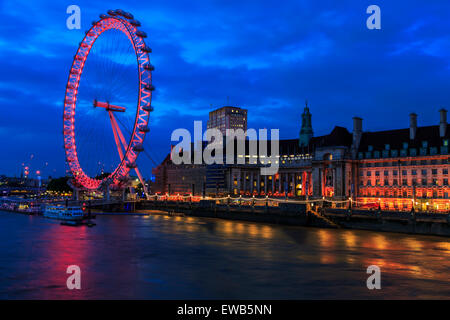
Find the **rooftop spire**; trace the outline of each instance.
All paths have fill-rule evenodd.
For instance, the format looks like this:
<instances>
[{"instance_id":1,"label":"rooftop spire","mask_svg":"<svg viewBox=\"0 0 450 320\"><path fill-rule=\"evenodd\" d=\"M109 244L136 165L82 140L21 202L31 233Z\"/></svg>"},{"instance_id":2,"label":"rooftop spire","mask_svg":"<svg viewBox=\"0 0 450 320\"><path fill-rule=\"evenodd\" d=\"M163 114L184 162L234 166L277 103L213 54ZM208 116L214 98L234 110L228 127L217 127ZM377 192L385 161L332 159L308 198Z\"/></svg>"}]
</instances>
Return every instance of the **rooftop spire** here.
<instances>
[{"instance_id":1,"label":"rooftop spire","mask_svg":"<svg viewBox=\"0 0 450 320\"><path fill-rule=\"evenodd\" d=\"M310 140L313 135L313 132L311 118L311 114L308 107L308 102L309 101L305 100L305 106L304 111L302 115L302 123L300 132L299 137L299 146L302 147L308 146Z\"/></svg>"}]
</instances>

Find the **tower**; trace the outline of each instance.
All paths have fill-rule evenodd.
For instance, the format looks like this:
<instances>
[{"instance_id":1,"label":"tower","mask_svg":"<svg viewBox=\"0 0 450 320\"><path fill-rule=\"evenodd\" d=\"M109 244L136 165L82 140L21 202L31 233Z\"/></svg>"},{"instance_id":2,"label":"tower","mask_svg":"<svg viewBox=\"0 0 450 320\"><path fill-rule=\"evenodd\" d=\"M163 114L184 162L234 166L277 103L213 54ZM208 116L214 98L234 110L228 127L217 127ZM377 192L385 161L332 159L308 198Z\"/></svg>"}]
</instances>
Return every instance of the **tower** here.
<instances>
[{"instance_id":1,"label":"tower","mask_svg":"<svg viewBox=\"0 0 450 320\"><path fill-rule=\"evenodd\" d=\"M309 110L307 101L306 100L304 111L302 115L302 123L300 132L299 137L299 145L300 147L304 147L308 146L310 140L313 135L313 131L312 127L311 116L312 116Z\"/></svg>"},{"instance_id":2,"label":"tower","mask_svg":"<svg viewBox=\"0 0 450 320\"><path fill-rule=\"evenodd\" d=\"M207 129L217 128L221 132L224 137L227 129L234 129L232 130L242 129L245 133L247 130L247 110L237 107L225 106L209 113L209 119L207 123Z\"/></svg>"}]
</instances>

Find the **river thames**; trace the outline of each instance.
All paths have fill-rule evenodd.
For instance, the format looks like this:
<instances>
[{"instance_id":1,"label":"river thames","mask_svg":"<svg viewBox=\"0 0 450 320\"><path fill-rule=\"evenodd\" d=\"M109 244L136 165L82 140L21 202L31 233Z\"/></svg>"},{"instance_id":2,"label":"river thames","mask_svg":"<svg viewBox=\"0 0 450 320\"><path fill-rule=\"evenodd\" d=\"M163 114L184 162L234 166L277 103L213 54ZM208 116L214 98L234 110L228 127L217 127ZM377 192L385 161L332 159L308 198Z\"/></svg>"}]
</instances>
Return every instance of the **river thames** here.
<instances>
[{"instance_id":1,"label":"river thames","mask_svg":"<svg viewBox=\"0 0 450 320\"><path fill-rule=\"evenodd\" d=\"M58 222L38 216L28 216L14 213L0 212L0 299L359 299L450 298L450 243L448 238L352 230L342 230L294 227L247 222L187 217L147 216L97 216L95 228L62 226ZM78 265L81 269L81 290L68 290L66 286L68 265ZM368 265L378 265L381 269L381 290L368 290L366 286Z\"/></svg>"}]
</instances>

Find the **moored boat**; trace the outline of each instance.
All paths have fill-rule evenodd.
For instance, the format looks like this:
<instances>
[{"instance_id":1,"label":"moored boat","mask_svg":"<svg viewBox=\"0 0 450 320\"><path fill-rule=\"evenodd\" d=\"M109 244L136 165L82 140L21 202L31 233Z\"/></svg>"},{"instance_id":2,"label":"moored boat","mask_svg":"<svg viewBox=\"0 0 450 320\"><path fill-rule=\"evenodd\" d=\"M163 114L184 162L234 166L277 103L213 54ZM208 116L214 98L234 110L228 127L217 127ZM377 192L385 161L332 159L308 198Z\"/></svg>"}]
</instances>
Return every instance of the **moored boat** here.
<instances>
[{"instance_id":1,"label":"moored boat","mask_svg":"<svg viewBox=\"0 0 450 320\"><path fill-rule=\"evenodd\" d=\"M84 212L82 211L81 207L75 206L66 207L61 205L47 205L43 213L44 217L61 220L70 221L79 221L83 220L84 216Z\"/></svg>"},{"instance_id":2,"label":"moored boat","mask_svg":"<svg viewBox=\"0 0 450 320\"><path fill-rule=\"evenodd\" d=\"M41 205L38 201L16 198L0 198L0 210L14 212L32 215L41 213L42 209Z\"/></svg>"}]
</instances>

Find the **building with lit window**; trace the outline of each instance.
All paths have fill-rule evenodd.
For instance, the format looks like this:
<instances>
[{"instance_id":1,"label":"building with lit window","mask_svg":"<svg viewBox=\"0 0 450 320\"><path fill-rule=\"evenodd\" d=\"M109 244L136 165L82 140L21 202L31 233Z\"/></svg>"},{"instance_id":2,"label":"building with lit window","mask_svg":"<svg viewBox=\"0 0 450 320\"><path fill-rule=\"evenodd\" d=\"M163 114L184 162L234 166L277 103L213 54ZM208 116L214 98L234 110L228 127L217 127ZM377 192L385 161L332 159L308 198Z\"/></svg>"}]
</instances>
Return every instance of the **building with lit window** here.
<instances>
[{"instance_id":1,"label":"building with lit window","mask_svg":"<svg viewBox=\"0 0 450 320\"><path fill-rule=\"evenodd\" d=\"M221 131L222 135L226 136L226 129L235 129L233 130L241 129L245 131L247 130L247 110L241 108L229 106L225 106L209 113L209 119L207 123L207 128L210 129L215 128Z\"/></svg>"},{"instance_id":2,"label":"building with lit window","mask_svg":"<svg viewBox=\"0 0 450 320\"><path fill-rule=\"evenodd\" d=\"M383 209L411 210L414 205L414 209L431 211L436 210L450 210L450 202L449 172L450 164L449 145L450 135L447 126L447 111L443 109L440 112L440 125L417 127L417 117L415 113L410 114L410 128L395 130L362 133L360 129L362 120L357 118L355 120L356 127L355 138L360 141L355 147L355 155L357 166L357 173L354 177L354 181L357 186L356 198L360 201L369 203L378 202Z\"/></svg>"},{"instance_id":3,"label":"building with lit window","mask_svg":"<svg viewBox=\"0 0 450 320\"><path fill-rule=\"evenodd\" d=\"M259 155L253 160L248 153L248 140L246 141L245 154L236 154L236 157L245 157L245 164L238 164L208 165L183 165L175 166L168 158L153 171L167 173L159 179L164 182L157 191L164 193L169 191L168 185L177 186L176 191L172 186L171 191L181 193L211 194L224 195L286 196L294 198L330 198L342 200L351 198L356 206L370 206L393 210L420 210L445 212L450 210L450 191L449 182L450 158L449 149L450 131L447 127L447 111L443 109L439 111L440 121L437 125L421 127L417 126L417 114L410 114L410 128L372 132L363 132L363 119L357 117L353 117L353 131L337 126L326 136L313 136L311 115L307 105L302 115L302 124L298 139L279 140L278 174L268 176L261 175L261 166L268 166L267 159ZM270 141L268 144L270 154Z\"/></svg>"}]
</instances>

